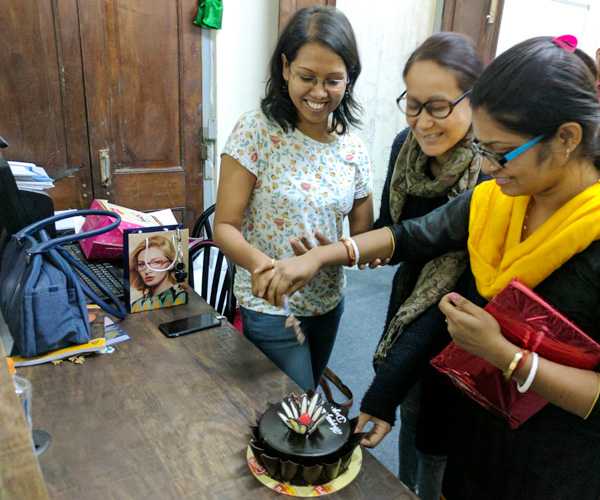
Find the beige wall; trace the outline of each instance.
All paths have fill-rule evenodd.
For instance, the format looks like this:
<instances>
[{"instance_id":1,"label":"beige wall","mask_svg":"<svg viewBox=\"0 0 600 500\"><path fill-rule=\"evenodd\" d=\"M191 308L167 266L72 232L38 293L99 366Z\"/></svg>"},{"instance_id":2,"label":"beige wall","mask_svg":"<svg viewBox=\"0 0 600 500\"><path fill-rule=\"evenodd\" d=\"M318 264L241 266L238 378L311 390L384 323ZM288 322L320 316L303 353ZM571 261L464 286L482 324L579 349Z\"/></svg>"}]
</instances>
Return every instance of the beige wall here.
<instances>
[{"instance_id":1,"label":"beige wall","mask_svg":"<svg viewBox=\"0 0 600 500\"><path fill-rule=\"evenodd\" d=\"M356 87L356 94L364 109L363 128L357 131L366 143L373 163L373 186L375 217L379 214L380 197L385 179L392 142L397 133L407 125L404 117L396 107L395 99L404 89L402 70L405 62L412 51L433 32L439 17L438 0L379 0L371 4L374 8L366 8L365 2L356 0L337 0L336 6L346 14L354 28L360 52L363 69Z\"/></svg>"},{"instance_id":2,"label":"beige wall","mask_svg":"<svg viewBox=\"0 0 600 500\"><path fill-rule=\"evenodd\" d=\"M499 54L519 42L531 37L544 35L549 36L557 36L565 34L574 34L578 39L578 46L594 58L596 49L600 47L600 0L529 0L525 3L521 0L505 0L500 30L497 54ZM530 21L535 18L535 22Z\"/></svg>"},{"instance_id":3,"label":"beige wall","mask_svg":"<svg viewBox=\"0 0 600 500\"><path fill-rule=\"evenodd\" d=\"M223 27L216 35L216 90L217 112L217 141L216 150L219 156L236 121L243 112L257 108L264 91L268 70L269 58L276 44L279 8L279 0L227 0L224 4Z\"/></svg>"},{"instance_id":4,"label":"beige wall","mask_svg":"<svg viewBox=\"0 0 600 500\"><path fill-rule=\"evenodd\" d=\"M366 143L373 162L374 191L376 215L379 209L379 200L385 177L391 144L398 131L405 127L405 121L395 104L395 99L403 89L401 73L405 61L416 46L432 33L438 22L441 0L377 0L375 8L367 8L364 0L337 0L337 7L345 13L354 27L360 50L363 68L356 90L358 98L364 107L363 128L357 131ZM216 33L216 70L217 134L216 145L217 161L231 130L241 113L258 107L260 99L263 95L269 59L277 41L278 0L227 0L224 4L223 29Z\"/></svg>"}]
</instances>

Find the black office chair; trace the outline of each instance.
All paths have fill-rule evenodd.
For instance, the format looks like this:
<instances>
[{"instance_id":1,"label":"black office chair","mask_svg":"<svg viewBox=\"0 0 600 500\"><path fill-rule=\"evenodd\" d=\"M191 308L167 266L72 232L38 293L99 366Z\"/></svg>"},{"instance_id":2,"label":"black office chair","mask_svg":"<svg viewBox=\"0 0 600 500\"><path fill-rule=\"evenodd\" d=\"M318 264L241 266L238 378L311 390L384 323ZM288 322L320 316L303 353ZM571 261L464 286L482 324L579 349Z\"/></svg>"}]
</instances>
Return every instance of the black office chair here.
<instances>
[{"instance_id":1,"label":"black office chair","mask_svg":"<svg viewBox=\"0 0 600 500\"><path fill-rule=\"evenodd\" d=\"M190 236L196 238L200 238L208 240L213 240L212 223L212 217L215 211L215 205L213 204L204 211L198 218L195 223L191 232Z\"/></svg>"},{"instance_id":2,"label":"black office chair","mask_svg":"<svg viewBox=\"0 0 600 500\"><path fill-rule=\"evenodd\" d=\"M192 284L194 290L204 298L216 311L224 316L233 324L236 307L236 302L233 291L235 268L233 264L212 241L203 240L196 243L190 250L189 254Z\"/></svg>"}]
</instances>

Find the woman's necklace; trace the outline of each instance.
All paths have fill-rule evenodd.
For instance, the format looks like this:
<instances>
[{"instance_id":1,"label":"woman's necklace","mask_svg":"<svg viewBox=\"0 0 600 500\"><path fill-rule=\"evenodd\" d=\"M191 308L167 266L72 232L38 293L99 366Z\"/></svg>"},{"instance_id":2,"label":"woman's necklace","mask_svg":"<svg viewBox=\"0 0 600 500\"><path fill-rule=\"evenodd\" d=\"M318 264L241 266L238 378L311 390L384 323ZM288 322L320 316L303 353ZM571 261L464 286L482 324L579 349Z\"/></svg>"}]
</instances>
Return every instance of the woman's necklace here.
<instances>
[{"instance_id":1,"label":"woman's necklace","mask_svg":"<svg viewBox=\"0 0 600 500\"><path fill-rule=\"evenodd\" d=\"M526 238L528 234L528 227L529 215L531 210L535 203L535 199L532 197L529 202L527 206L523 222L522 229L522 240Z\"/></svg>"}]
</instances>

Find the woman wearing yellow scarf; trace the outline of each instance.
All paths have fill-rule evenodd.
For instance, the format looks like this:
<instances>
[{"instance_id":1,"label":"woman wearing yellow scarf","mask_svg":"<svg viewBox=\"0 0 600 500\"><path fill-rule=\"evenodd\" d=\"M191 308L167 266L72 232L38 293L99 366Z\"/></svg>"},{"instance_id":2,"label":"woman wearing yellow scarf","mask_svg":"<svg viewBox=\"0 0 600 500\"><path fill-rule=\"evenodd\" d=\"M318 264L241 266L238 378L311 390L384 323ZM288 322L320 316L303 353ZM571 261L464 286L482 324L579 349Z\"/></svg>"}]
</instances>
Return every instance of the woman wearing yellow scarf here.
<instances>
[{"instance_id":1,"label":"woman wearing yellow scarf","mask_svg":"<svg viewBox=\"0 0 600 500\"><path fill-rule=\"evenodd\" d=\"M347 264L358 258L361 263L392 256L392 262L428 260L451 250L468 248L470 269L459 282L459 292L446 295L438 305L447 318L449 338L468 351L480 356L551 403L514 431L505 422L455 390L452 407L454 429L443 488L446 500L493 499L600 499L600 373L569 367L530 354L519 364L519 348L503 338L497 321L481 307L516 277L573 321L592 338L600 343L600 106L595 93L596 69L590 57L574 47L573 37L558 38L539 37L520 43L495 59L484 72L471 94L474 133L479 142L479 150L488 160L484 170L494 178L425 216L354 237L359 256L343 243L314 248L304 255L276 263L274 268L257 269L254 292L279 305L283 296L301 288L322 266ZM378 421L361 416L358 431L371 419L373 433L381 432Z\"/></svg>"}]
</instances>

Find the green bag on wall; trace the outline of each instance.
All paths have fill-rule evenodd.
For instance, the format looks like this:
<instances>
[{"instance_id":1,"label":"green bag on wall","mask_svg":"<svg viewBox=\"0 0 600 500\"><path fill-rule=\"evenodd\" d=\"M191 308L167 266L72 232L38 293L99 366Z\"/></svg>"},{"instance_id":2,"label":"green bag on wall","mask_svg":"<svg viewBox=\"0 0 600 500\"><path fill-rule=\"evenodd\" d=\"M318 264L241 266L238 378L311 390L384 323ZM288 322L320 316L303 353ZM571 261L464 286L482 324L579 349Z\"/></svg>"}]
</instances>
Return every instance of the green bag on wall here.
<instances>
[{"instance_id":1,"label":"green bag on wall","mask_svg":"<svg viewBox=\"0 0 600 500\"><path fill-rule=\"evenodd\" d=\"M198 26L210 29L220 29L222 25L223 4L222 0L199 0L198 10L193 23Z\"/></svg>"}]
</instances>

